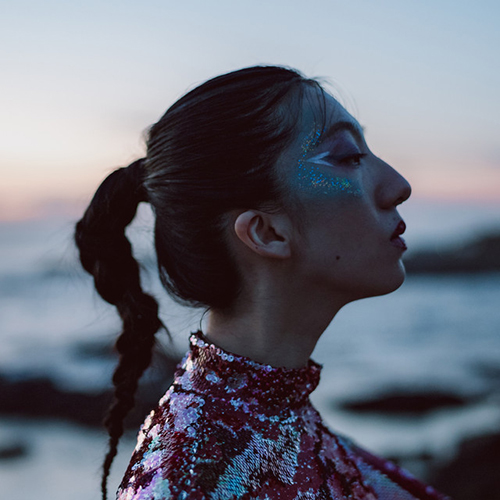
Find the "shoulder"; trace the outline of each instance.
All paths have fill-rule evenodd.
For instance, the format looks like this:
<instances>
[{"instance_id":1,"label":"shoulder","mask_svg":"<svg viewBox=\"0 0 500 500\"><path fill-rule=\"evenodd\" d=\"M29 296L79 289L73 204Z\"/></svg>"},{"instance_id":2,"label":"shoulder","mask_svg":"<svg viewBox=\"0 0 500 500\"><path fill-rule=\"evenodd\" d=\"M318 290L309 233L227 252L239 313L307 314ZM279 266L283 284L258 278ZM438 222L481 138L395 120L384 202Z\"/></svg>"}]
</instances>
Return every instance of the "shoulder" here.
<instances>
[{"instance_id":1,"label":"shoulder","mask_svg":"<svg viewBox=\"0 0 500 500\"><path fill-rule=\"evenodd\" d=\"M432 487L422 482L407 471L390 461L377 456L362 448L349 439L344 436L339 436L338 439L349 454L355 461L357 466L365 478L369 480L381 498L389 491L394 491L397 487L399 498L413 500L413 499L428 500L451 500L446 496L439 492Z\"/></svg>"},{"instance_id":2,"label":"shoulder","mask_svg":"<svg viewBox=\"0 0 500 500\"><path fill-rule=\"evenodd\" d=\"M199 439L199 434L206 398L180 390L174 384L160 402L159 406L147 417L139 433L137 445L119 489L117 499L122 500L149 500L182 498L181 494L184 488L191 487L188 473L196 456ZM194 495L191 490L189 498L202 499L202 495Z\"/></svg>"},{"instance_id":3,"label":"shoulder","mask_svg":"<svg viewBox=\"0 0 500 500\"><path fill-rule=\"evenodd\" d=\"M118 492L118 500L161 500L187 498L195 500L209 498L232 498L228 491L240 480L244 482L244 476L253 465L257 443L264 444L253 419L243 408L223 400L180 390L174 386L167 393L156 410L147 418L140 432L137 446Z\"/></svg>"}]
</instances>

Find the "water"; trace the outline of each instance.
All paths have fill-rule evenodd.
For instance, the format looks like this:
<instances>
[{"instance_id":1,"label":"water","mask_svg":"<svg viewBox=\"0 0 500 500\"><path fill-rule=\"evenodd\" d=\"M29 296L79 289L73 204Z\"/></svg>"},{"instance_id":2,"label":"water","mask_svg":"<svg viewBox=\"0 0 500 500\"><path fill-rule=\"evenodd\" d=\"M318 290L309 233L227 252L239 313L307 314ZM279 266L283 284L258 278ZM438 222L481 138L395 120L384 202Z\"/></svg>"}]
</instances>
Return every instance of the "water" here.
<instances>
[{"instance_id":1,"label":"water","mask_svg":"<svg viewBox=\"0 0 500 500\"><path fill-rule=\"evenodd\" d=\"M318 407L330 425L354 437L366 446L384 455L403 455L407 453L429 453L444 459L454 453L459 442L464 436L476 435L500 428L500 406L498 380L485 376L485 370L499 371L500 361L500 274L482 276L410 277L400 290L393 295L353 303L342 310L321 339L314 354L317 360L324 363L322 383L314 396ZM331 405L338 400L362 400L381 393L410 392L414 390L428 391L437 390L470 397L479 396L478 403L461 410L442 410L429 416L416 419L357 417L340 412Z\"/></svg>"},{"instance_id":2,"label":"water","mask_svg":"<svg viewBox=\"0 0 500 500\"><path fill-rule=\"evenodd\" d=\"M4 445L12 443L26 443L30 446L27 456L0 462L0 474L1 498L12 500L100 500L100 467L104 456L106 439L105 432L87 429L63 422L51 421L32 421L21 419L10 419L0 418L0 443ZM113 493L120 481L134 446L133 436L127 436L121 443L121 451L116 458L109 482L109 498L114 498Z\"/></svg>"},{"instance_id":3,"label":"water","mask_svg":"<svg viewBox=\"0 0 500 500\"><path fill-rule=\"evenodd\" d=\"M500 354L500 274L467 276L425 277L410 276L400 290L393 294L350 304L341 311L320 340L312 357L324 365L321 384L313 395L313 401L330 426L378 453L401 456L427 452L443 460L451 456L461 438L499 428L500 420L498 381L486 376L487 370L498 372ZM112 341L120 326L113 308L102 302L93 290L91 279L79 271L70 239L72 224L66 220L0 224L0 371L14 377L48 376L61 387L89 391L107 387L113 367L108 359L83 357L76 347L95 342ZM0 448L11 443L26 443L29 449L28 456L0 462L0 482L3 491L12 500L98 499L98 471L105 447L105 433L62 422L1 418L0 423ZM354 415L339 410L339 401L365 398L396 389L438 389L460 394L483 396L464 409L441 410L420 418L397 418ZM179 354L186 350L189 332L198 329L201 312L185 310L164 298L160 302L163 319L175 334L175 348ZM455 218L442 216L442 242L458 241L466 228L470 234L495 222L496 212L486 210L481 219L479 209L467 224L459 211ZM132 231L138 256L143 257L152 250L148 242L151 232L147 212ZM129 435L124 441L110 484L110 491L115 488L130 456L135 437ZM414 239L416 246L437 242L435 226L425 233L425 224L409 211L405 216L408 223L421 228ZM160 297L166 297L151 270L144 278L145 286ZM428 209L428 222L437 220L433 211Z\"/></svg>"}]
</instances>

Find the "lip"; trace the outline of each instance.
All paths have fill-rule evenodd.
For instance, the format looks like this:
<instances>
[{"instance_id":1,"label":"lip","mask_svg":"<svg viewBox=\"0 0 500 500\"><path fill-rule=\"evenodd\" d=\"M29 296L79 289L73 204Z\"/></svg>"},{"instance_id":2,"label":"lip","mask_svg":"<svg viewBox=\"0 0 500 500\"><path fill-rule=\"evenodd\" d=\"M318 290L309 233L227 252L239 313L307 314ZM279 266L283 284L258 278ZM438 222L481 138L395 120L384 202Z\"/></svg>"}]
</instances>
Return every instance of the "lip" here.
<instances>
[{"instance_id":1,"label":"lip","mask_svg":"<svg viewBox=\"0 0 500 500\"><path fill-rule=\"evenodd\" d=\"M402 249L403 251L407 250L407 246L404 239L399 236L404 233L406 229L406 225L402 219L398 224L390 239L391 244L396 247Z\"/></svg>"}]
</instances>

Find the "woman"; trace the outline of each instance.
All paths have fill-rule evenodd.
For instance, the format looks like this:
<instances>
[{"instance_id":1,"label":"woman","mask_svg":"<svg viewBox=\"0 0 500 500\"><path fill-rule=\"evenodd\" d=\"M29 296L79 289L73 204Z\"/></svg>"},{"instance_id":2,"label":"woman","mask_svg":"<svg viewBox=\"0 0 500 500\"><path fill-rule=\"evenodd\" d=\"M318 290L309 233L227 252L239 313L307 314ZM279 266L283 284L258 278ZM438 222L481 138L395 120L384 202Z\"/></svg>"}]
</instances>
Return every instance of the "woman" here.
<instances>
[{"instance_id":1,"label":"woman","mask_svg":"<svg viewBox=\"0 0 500 500\"><path fill-rule=\"evenodd\" d=\"M180 98L149 131L146 157L112 173L100 187L77 228L76 240L84 268L93 275L100 296L117 307L124 326L116 345L121 357L113 379L116 399L105 422L110 436L110 448L104 464L103 494L106 498L106 480L123 428L123 419L132 406L138 379L149 364L155 334L162 326L156 301L141 290L138 267L124 232L141 201L149 201L156 216L155 241L160 276L166 289L183 304L206 307L208 315L205 331L191 335L191 350L177 370L173 384L144 424L133 457L118 492L119 500L186 499L435 499L444 497L391 464L378 459L326 428L308 398L319 382L320 365L309 359L317 341L340 308L353 300L394 292L405 280L401 257L406 247L400 236L406 228L396 208L410 196L409 182L369 150L358 122L314 80L307 79L295 71L279 67L252 67L214 78Z\"/></svg>"}]
</instances>

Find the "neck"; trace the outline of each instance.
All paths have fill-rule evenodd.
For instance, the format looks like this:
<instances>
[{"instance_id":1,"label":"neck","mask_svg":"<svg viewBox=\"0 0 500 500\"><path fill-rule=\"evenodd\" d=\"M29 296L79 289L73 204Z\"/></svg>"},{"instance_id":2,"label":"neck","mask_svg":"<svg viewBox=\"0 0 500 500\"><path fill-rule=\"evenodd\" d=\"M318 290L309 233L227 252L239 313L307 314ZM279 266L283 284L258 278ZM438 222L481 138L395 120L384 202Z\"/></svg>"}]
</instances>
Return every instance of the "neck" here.
<instances>
[{"instance_id":1,"label":"neck","mask_svg":"<svg viewBox=\"0 0 500 500\"><path fill-rule=\"evenodd\" d=\"M343 304L321 304L321 298L306 298L305 294L282 293L270 294L268 288L264 297L245 301L246 306L237 312L226 314L213 310L210 311L205 329L205 336L212 342L225 350L275 367L298 368L306 365L321 335Z\"/></svg>"}]
</instances>

